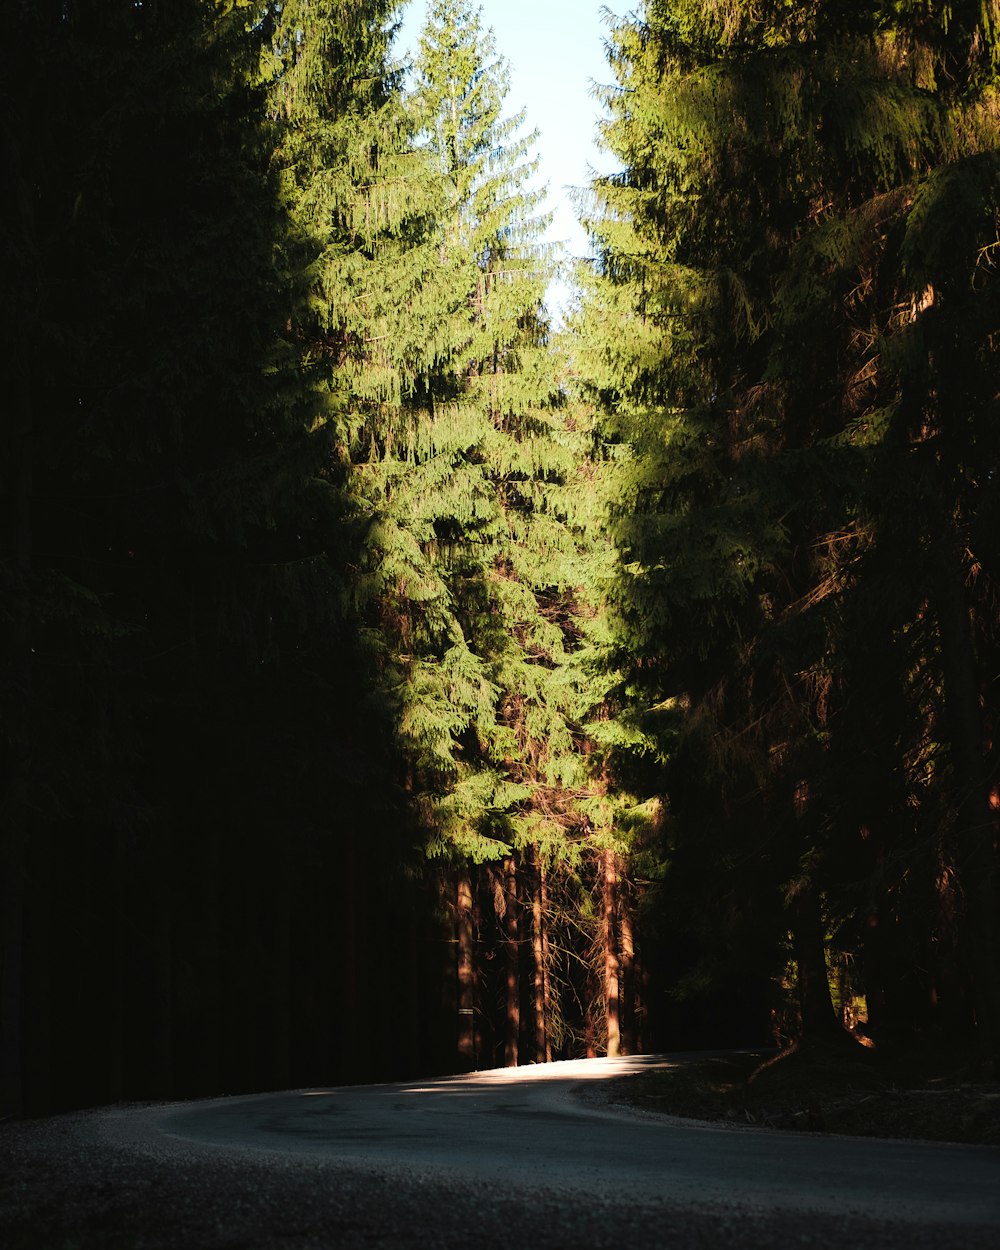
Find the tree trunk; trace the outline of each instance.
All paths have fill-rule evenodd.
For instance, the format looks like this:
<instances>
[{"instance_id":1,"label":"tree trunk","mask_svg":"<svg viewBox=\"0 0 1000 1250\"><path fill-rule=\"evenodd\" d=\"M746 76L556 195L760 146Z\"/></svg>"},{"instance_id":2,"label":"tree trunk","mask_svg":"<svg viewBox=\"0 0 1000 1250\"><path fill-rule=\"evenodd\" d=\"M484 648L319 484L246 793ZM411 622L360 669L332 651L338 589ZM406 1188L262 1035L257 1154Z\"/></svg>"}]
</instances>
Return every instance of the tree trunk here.
<instances>
[{"instance_id":1,"label":"tree trunk","mask_svg":"<svg viewBox=\"0 0 1000 1250\"><path fill-rule=\"evenodd\" d=\"M937 582L937 604L944 684L944 704L956 793L956 825L959 871L966 907L964 951L972 982L977 1023L981 1033L983 1051L1000 1067L1000 895L997 882L997 856L993 845L994 815L990 803L990 786L984 756L984 734L974 641L968 602L962 578L959 539L950 525Z\"/></svg>"},{"instance_id":2,"label":"tree trunk","mask_svg":"<svg viewBox=\"0 0 1000 1250\"><path fill-rule=\"evenodd\" d=\"M844 1034L837 1021L830 991L826 955L825 935L820 900L811 880L805 876L794 884L789 894L789 919L797 968L797 986L800 1014L800 1040L830 1039ZM808 820L812 798L809 782L802 780L795 786L792 797L792 817L797 827L797 845L806 846L809 842Z\"/></svg>"},{"instance_id":3,"label":"tree trunk","mask_svg":"<svg viewBox=\"0 0 1000 1250\"><path fill-rule=\"evenodd\" d=\"M7 380L11 387L7 445L7 486L11 503L9 548L17 580L14 602L7 605L12 617L8 632L13 713L8 729L11 739L7 786L0 799L0 1073L0 1116L18 1115L23 1109L23 954L27 879L26 858L29 839L31 778L34 746L32 636L27 586L33 567L34 416L30 379L31 330L36 318L36 309L18 308L15 340L9 344L14 375ZM30 191L22 172L20 148L12 135L5 135L3 157L10 203L8 225L27 257L35 253ZM8 274L18 295L17 277L23 277L25 298L31 296L29 272Z\"/></svg>"},{"instance_id":4,"label":"tree trunk","mask_svg":"<svg viewBox=\"0 0 1000 1250\"><path fill-rule=\"evenodd\" d=\"M622 1000L621 1023L621 1052L627 1056L638 1052L637 1025L639 1014L636 969L634 932L628 903L619 890L619 918Z\"/></svg>"},{"instance_id":5,"label":"tree trunk","mask_svg":"<svg viewBox=\"0 0 1000 1250\"><path fill-rule=\"evenodd\" d=\"M154 977L154 990L152 1011L153 1041L150 1057L153 1068L153 1090L156 1097L170 1098L175 1091L173 1041L174 1015L172 1008L173 990L173 971L172 964L173 942L172 918L173 914L170 868L162 851L157 851L160 872L155 883L149 922L153 925L155 960L151 970ZM240 1032L252 1034L253 1031L244 1027Z\"/></svg>"},{"instance_id":6,"label":"tree trunk","mask_svg":"<svg viewBox=\"0 0 1000 1250\"><path fill-rule=\"evenodd\" d=\"M6 802L0 812L4 827L2 851L0 855L0 904L2 911L0 922L0 1118L19 1115L23 1108L21 1049L22 1041L22 988L26 874L25 858L28 841L27 753L14 746L11 776L7 787Z\"/></svg>"},{"instance_id":7,"label":"tree trunk","mask_svg":"<svg viewBox=\"0 0 1000 1250\"><path fill-rule=\"evenodd\" d=\"M125 1074L127 1042L126 1033L130 1018L129 990L127 968L129 936L127 923L128 857L127 839L124 829L119 826L113 833L110 904L113 911L110 928L111 946L110 956L112 992L108 1024L109 1028L109 1051L108 1096L110 1101L117 1102L125 1098L126 1078Z\"/></svg>"},{"instance_id":8,"label":"tree trunk","mask_svg":"<svg viewBox=\"0 0 1000 1250\"><path fill-rule=\"evenodd\" d=\"M598 988L598 976L594 970L588 967L586 979L587 996L584 1025L584 1039L587 1058L596 1058L598 1054L598 1024L597 1017L599 993Z\"/></svg>"},{"instance_id":9,"label":"tree trunk","mask_svg":"<svg viewBox=\"0 0 1000 1250\"><path fill-rule=\"evenodd\" d=\"M407 886L404 890L403 897L407 922L404 934L403 978L404 982L401 998L405 1027L396 1027L397 1042L394 1060L395 1069L403 1076L421 1073L429 1063L422 1053L428 1031L424 1026L424 1010L421 992L422 935L416 908L416 892Z\"/></svg>"},{"instance_id":10,"label":"tree trunk","mask_svg":"<svg viewBox=\"0 0 1000 1250\"><path fill-rule=\"evenodd\" d=\"M996 855L993 844L994 814L990 807L990 786L985 764L983 713L980 708L979 679L968 602L960 572L957 537L953 534L943 557L938 583L938 616L944 684L945 718L949 733L956 794L956 833L958 837L959 873L965 901L965 962L971 976L976 1013L984 1050L996 1064L1000 1064L1000 924L1000 899L996 877Z\"/></svg>"},{"instance_id":11,"label":"tree trunk","mask_svg":"<svg viewBox=\"0 0 1000 1250\"><path fill-rule=\"evenodd\" d=\"M535 1034L535 1062L544 1062L546 1051L546 1031L544 955L542 927L543 923L541 889L541 859L539 849L535 845L534 852L536 875L532 898L533 995Z\"/></svg>"},{"instance_id":12,"label":"tree trunk","mask_svg":"<svg viewBox=\"0 0 1000 1250\"><path fill-rule=\"evenodd\" d=\"M24 923L25 865L28 813L26 753L17 744L14 749L14 759L2 816L4 825L3 854L0 864L2 880L0 931L0 1078L0 1117L18 1116L23 1109L22 1054L22 976Z\"/></svg>"},{"instance_id":13,"label":"tree trunk","mask_svg":"<svg viewBox=\"0 0 1000 1250\"><path fill-rule=\"evenodd\" d=\"M810 882L801 882L794 889L791 900L791 917L797 973L798 994L801 1016L801 1039L808 1040L839 1037L843 1031L838 1024L831 997L827 971L822 913L817 896Z\"/></svg>"},{"instance_id":14,"label":"tree trunk","mask_svg":"<svg viewBox=\"0 0 1000 1250\"><path fill-rule=\"evenodd\" d=\"M543 1018L546 1024L544 1053L545 1061L551 1063L553 1056L552 1048L551 1025L552 1014L551 1005L550 955L548 928L548 893L547 876L544 864L539 863L539 889L541 910L542 960L543 988Z\"/></svg>"},{"instance_id":15,"label":"tree trunk","mask_svg":"<svg viewBox=\"0 0 1000 1250\"><path fill-rule=\"evenodd\" d=\"M457 985L458 1036L457 1053L460 1071L473 1071L476 1067L474 1000L474 969L472 897L471 873L465 865L459 871L456 895Z\"/></svg>"},{"instance_id":16,"label":"tree trunk","mask_svg":"<svg viewBox=\"0 0 1000 1250\"><path fill-rule=\"evenodd\" d=\"M877 909L872 909L865 918L861 970L868 1016L868 1033L877 1046L883 1044L893 1032L888 1000L885 973L881 917Z\"/></svg>"},{"instance_id":17,"label":"tree trunk","mask_svg":"<svg viewBox=\"0 0 1000 1250\"><path fill-rule=\"evenodd\" d=\"M516 863L513 857L506 863L506 963L506 996L504 1066L517 1067L519 1060L520 1008L518 883Z\"/></svg>"},{"instance_id":18,"label":"tree trunk","mask_svg":"<svg viewBox=\"0 0 1000 1250\"><path fill-rule=\"evenodd\" d=\"M603 864L603 890L604 920L603 927L605 1004L607 1028L607 1055L612 1058L621 1054L621 1029L620 1016L619 963L616 943L615 914L617 874L614 851L609 848L604 851Z\"/></svg>"},{"instance_id":19,"label":"tree trunk","mask_svg":"<svg viewBox=\"0 0 1000 1250\"><path fill-rule=\"evenodd\" d=\"M271 969L274 977L271 1014L272 1070L269 1081L279 1088L287 1088L291 1082L291 986L290 981L292 953L291 928L291 887L287 879L288 867L282 864L280 871L281 881L271 905L275 908L274 927L274 944ZM218 1000L219 987L217 980L220 964L220 955L217 944L220 936L209 924L210 942L216 947L209 953L208 974L209 995ZM216 1011L209 1007L209 1043L218 1047L221 1033L221 1024ZM218 1064L219 1056L209 1056L209 1064ZM213 1067L207 1070L214 1077Z\"/></svg>"}]
</instances>

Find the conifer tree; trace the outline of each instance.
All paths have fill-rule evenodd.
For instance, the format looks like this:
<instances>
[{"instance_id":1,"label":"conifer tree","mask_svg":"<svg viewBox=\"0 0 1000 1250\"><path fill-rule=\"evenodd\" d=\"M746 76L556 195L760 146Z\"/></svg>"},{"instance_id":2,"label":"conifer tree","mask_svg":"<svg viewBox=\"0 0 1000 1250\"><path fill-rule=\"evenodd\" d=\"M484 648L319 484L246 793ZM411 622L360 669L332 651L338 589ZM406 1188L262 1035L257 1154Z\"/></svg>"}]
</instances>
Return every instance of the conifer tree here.
<instances>
[{"instance_id":1,"label":"conifer tree","mask_svg":"<svg viewBox=\"0 0 1000 1250\"><path fill-rule=\"evenodd\" d=\"M405 236L411 264L423 265L421 282L394 316L414 319L425 337L414 352L397 362L397 386L382 393L352 437L350 456L360 514L369 518L360 580L385 692L395 701L399 740L410 766L406 784L424 823L427 852L442 865L440 879L462 943L472 941L474 912L482 935L520 923L539 951L532 968L512 965L506 1017L517 1015L525 981L537 986L533 1016L556 1016L554 987L543 965L554 957L541 910L553 861L569 862L568 833L585 823L573 794L586 786L578 744L587 682L570 660L578 648L579 535L572 530L581 492L586 435L568 421L543 303L553 264L539 242L538 193L529 188L531 136L518 137L524 117L503 115L508 76L474 7L452 0L430 6L408 103L429 211ZM456 979L459 1010L467 1017L480 970L464 948ZM478 1048L467 1031L459 1047L470 1057ZM539 1055L546 1053L544 1020Z\"/></svg>"},{"instance_id":2,"label":"conifer tree","mask_svg":"<svg viewBox=\"0 0 1000 1250\"><path fill-rule=\"evenodd\" d=\"M4 86L5 166L12 174L3 204L5 267L11 278L4 366L19 379L16 421L5 427L4 496L18 503L4 518L0 569L10 630L2 686L5 762L13 760L13 787L4 794L4 908L9 930L3 940L4 1105L39 1107L122 1096L137 1052L149 1056L144 1091L170 1089L172 1042L187 1041L183 1007L172 1011L171 975L184 979L194 960L184 923L172 913L191 849L233 777L214 732L238 671L260 677L259 653L272 603L267 567L287 535L290 507L277 448L293 426L267 372L279 319L271 267L276 224L259 85L260 37L246 16L192 0L167 7L110 2L106 5L16 5L11 33L24 53ZM128 976L132 959L149 964L143 985ZM198 769L186 754L201 733L205 749ZM205 934L203 968L221 953ZM218 1056L203 1036L200 1048L207 1068Z\"/></svg>"},{"instance_id":3,"label":"conifer tree","mask_svg":"<svg viewBox=\"0 0 1000 1250\"><path fill-rule=\"evenodd\" d=\"M980 961L995 952L995 856L987 845L986 740L973 692L981 683L968 608L970 554L994 454L980 422L994 402L978 361L989 332L996 131L984 122L994 78L992 18L980 5L956 6L951 21L887 4L782 7L664 0L614 31L607 139L625 172L596 186L600 262L580 331L585 370L625 451L613 510L620 555L617 652L630 687L637 765L656 754L670 761L645 781L669 794L675 899L718 900L712 914L732 918L699 939L717 967L736 966L736 946L765 967L785 925L795 931L803 1027L812 1032L832 1025L822 939L831 926L862 951L864 921L911 909L897 883L905 865L930 880L913 816L930 737L951 726L932 778L938 813L966 832L934 837L937 864L979 863L967 904L966 959L976 978L981 1032L994 1035L991 981ZM962 400L940 373L948 354L931 332L960 316L968 381ZM863 623L890 664L868 688L855 629ZM948 202L963 226L963 246L955 248L932 206ZM961 446L965 486L946 464L948 446ZM935 920L907 911L928 941ZM926 527L928 498L941 501L931 533ZM861 784L875 757L884 771Z\"/></svg>"},{"instance_id":4,"label":"conifer tree","mask_svg":"<svg viewBox=\"0 0 1000 1250\"><path fill-rule=\"evenodd\" d=\"M397 204L416 199L390 177L410 146L387 56L389 4L272 5L189 0L168 4L17 4L11 33L23 53L4 85L3 253L12 288L5 309L4 366L17 382L16 421L4 424L3 619L0 995L4 1111L385 1074L439 1062L418 1050L433 1018L427 973L396 955L420 927L419 903L396 869L409 852L391 739L358 648L352 577L368 526L348 464L350 439L389 373L377 351L397 322L387 272L406 289L405 247L385 271L379 240L411 228ZM389 967L411 1006L412 1035L378 1014L398 1009L382 991Z\"/></svg>"}]
</instances>

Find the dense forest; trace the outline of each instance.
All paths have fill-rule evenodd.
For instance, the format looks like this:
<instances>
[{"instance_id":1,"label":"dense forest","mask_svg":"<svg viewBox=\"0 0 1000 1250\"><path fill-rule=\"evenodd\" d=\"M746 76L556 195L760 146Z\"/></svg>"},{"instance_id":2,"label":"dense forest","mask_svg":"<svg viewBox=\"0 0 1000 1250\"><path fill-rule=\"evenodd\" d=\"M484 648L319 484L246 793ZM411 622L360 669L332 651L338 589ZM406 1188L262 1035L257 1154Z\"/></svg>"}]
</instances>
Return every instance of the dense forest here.
<instances>
[{"instance_id":1,"label":"dense forest","mask_svg":"<svg viewBox=\"0 0 1000 1250\"><path fill-rule=\"evenodd\" d=\"M996 0L656 0L609 24L601 141L619 168L580 193L593 255L576 265L573 311L557 326L545 304L559 262L544 242L534 147L483 16L470 0L433 0L409 71L393 50L400 0L13 0L3 98L3 357L0 716L0 1115L116 1101L399 1077L639 1050L809 1041L958 1054L987 1069L1000 1063L1000 774L998 768L1000 513L1000 2Z\"/></svg>"}]
</instances>

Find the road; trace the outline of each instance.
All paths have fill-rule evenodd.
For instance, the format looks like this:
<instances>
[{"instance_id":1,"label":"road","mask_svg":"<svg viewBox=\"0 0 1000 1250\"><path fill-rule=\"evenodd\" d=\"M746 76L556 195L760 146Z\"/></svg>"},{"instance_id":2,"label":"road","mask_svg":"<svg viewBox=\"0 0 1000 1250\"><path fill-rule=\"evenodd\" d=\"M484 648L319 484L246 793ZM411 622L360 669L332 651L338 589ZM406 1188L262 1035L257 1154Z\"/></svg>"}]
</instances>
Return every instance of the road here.
<instances>
[{"instance_id":1,"label":"road","mask_svg":"<svg viewBox=\"0 0 1000 1250\"><path fill-rule=\"evenodd\" d=\"M664 1059L578 1061L414 1083L299 1091L145 1108L113 1108L67 1118L63 1138L79 1146L77 1175L114 1176L130 1196L127 1211L106 1191L93 1210L94 1179L64 1188L67 1216L82 1201L74 1232L79 1246L236 1247L459 1246L595 1246L736 1248L781 1245L972 1249L1000 1246L1000 1150L712 1127L629 1111L604 1100L608 1080ZM40 1245L25 1224L13 1227L16 1249ZM0 1192L0 1234L6 1225Z\"/></svg>"}]
</instances>

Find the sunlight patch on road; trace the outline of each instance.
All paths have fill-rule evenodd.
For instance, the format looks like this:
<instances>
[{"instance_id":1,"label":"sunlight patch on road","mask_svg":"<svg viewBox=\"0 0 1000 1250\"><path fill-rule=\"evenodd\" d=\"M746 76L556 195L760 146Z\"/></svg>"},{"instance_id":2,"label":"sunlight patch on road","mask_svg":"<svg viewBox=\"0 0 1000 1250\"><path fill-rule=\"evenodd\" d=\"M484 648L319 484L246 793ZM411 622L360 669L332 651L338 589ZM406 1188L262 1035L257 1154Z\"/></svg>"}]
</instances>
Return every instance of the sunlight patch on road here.
<instances>
[{"instance_id":1,"label":"sunlight patch on road","mask_svg":"<svg viewBox=\"0 0 1000 1250\"><path fill-rule=\"evenodd\" d=\"M479 1084L512 1085L530 1081L605 1080L633 1074L655 1067L675 1066L661 1057L643 1055L626 1057L567 1060L544 1064L533 1064L516 1067L490 1069L444 1078L436 1082L407 1085L401 1092L409 1094L440 1093L449 1087L468 1088Z\"/></svg>"}]
</instances>

